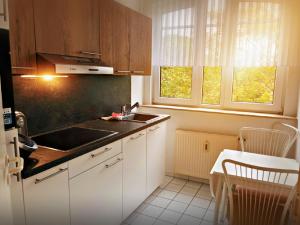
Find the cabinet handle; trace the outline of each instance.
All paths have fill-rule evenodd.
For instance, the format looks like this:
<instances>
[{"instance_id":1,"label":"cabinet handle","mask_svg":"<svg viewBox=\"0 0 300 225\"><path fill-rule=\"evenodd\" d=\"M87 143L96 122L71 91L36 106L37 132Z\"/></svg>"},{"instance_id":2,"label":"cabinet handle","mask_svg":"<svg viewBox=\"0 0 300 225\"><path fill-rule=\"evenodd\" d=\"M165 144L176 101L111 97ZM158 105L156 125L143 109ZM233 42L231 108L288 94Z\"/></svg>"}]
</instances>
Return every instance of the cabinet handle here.
<instances>
[{"instance_id":1,"label":"cabinet handle","mask_svg":"<svg viewBox=\"0 0 300 225\"><path fill-rule=\"evenodd\" d=\"M101 152L93 154L91 154L91 158L94 158L103 154L113 149L111 148L105 148L105 150Z\"/></svg>"},{"instance_id":2,"label":"cabinet handle","mask_svg":"<svg viewBox=\"0 0 300 225\"><path fill-rule=\"evenodd\" d=\"M142 71L133 71L134 74L144 74L146 72Z\"/></svg>"},{"instance_id":3,"label":"cabinet handle","mask_svg":"<svg viewBox=\"0 0 300 225\"><path fill-rule=\"evenodd\" d=\"M9 143L13 145L14 145L14 150L16 159L20 158L20 154L18 144L17 137L15 137L12 139L14 140ZM21 180L21 170L24 169L20 167L22 167L21 162L20 164L17 160L16 163L16 170L18 170L20 171L15 174L17 177L17 181L20 182Z\"/></svg>"},{"instance_id":4,"label":"cabinet handle","mask_svg":"<svg viewBox=\"0 0 300 225\"><path fill-rule=\"evenodd\" d=\"M3 16L5 23L7 20L7 4L6 0L3 0L3 13L0 13L0 16Z\"/></svg>"},{"instance_id":5,"label":"cabinet handle","mask_svg":"<svg viewBox=\"0 0 300 225\"><path fill-rule=\"evenodd\" d=\"M152 132L157 130L161 127L158 126L152 129L149 129L150 132Z\"/></svg>"},{"instance_id":6,"label":"cabinet handle","mask_svg":"<svg viewBox=\"0 0 300 225\"><path fill-rule=\"evenodd\" d=\"M41 183L42 182L55 176L68 170L67 168L64 169L60 168L62 169L58 169L60 170L46 177L40 179L36 179L35 182L35 184Z\"/></svg>"},{"instance_id":7,"label":"cabinet handle","mask_svg":"<svg viewBox=\"0 0 300 225\"><path fill-rule=\"evenodd\" d=\"M210 150L209 149L209 142L207 140L204 145L205 152L206 151Z\"/></svg>"},{"instance_id":8,"label":"cabinet handle","mask_svg":"<svg viewBox=\"0 0 300 225\"><path fill-rule=\"evenodd\" d=\"M80 54L91 55L98 56L102 56L102 54L94 52L82 51L80 51Z\"/></svg>"},{"instance_id":9,"label":"cabinet handle","mask_svg":"<svg viewBox=\"0 0 300 225\"><path fill-rule=\"evenodd\" d=\"M34 70L37 68L33 67L23 67L13 66L12 69L17 69L30 70Z\"/></svg>"},{"instance_id":10,"label":"cabinet handle","mask_svg":"<svg viewBox=\"0 0 300 225\"><path fill-rule=\"evenodd\" d=\"M131 71L127 71L117 70L116 73L131 73Z\"/></svg>"},{"instance_id":11,"label":"cabinet handle","mask_svg":"<svg viewBox=\"0 0 300 225\"><path fill-rule=\"evenodd\" d=\"M110 164L105 165L106 168L109 168L115 165L123 160L122 158L118 158L116 161Z\"/></svg>"},{"instance_id":12,"label":"cabinet handle","mask_svg":"<svg viewBox=\"0 0 300 225\"><path fill-rule=\"evenodd\" d=\"M145 135L142 133L140 133L140 134L134 137L131 137L130 140L135 140Z\"/></svg>"}]
</instances>

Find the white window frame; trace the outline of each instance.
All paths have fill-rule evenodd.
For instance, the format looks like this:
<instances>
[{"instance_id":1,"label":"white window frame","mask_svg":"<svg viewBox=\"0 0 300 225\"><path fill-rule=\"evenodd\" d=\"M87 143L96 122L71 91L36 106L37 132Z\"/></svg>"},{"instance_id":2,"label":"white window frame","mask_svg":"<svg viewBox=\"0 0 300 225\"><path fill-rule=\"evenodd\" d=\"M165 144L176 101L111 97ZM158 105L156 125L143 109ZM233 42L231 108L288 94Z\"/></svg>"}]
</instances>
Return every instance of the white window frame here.
<instances>
[{"instance_id":1,"label":"white window frame","mask_svg":"<svg viewBox=\"0 0 300 225\"><path fill-rule=\"evenodd\" d=\"M283 113L283 105L282 105L284 101L283 94L285 79L287 73L287 69L283 67L276 66L276 76L274 93L273 104L253 103L232 102L232 95L234 70L234 66L230 65L225 67L220 65L222 69L221 92L220 101L219 105L202 104L203 85L204 77L203 70L204 72L204 66L193 66L192 87L192 99L160 97L160 66L153 66L153 93L152 102L155 104L162 104L171 105L188 106L204 108L232 110L237 110L253 112L272 113ZM238 4L239 0L234 3Z\"/></svg>"}]
</instances>

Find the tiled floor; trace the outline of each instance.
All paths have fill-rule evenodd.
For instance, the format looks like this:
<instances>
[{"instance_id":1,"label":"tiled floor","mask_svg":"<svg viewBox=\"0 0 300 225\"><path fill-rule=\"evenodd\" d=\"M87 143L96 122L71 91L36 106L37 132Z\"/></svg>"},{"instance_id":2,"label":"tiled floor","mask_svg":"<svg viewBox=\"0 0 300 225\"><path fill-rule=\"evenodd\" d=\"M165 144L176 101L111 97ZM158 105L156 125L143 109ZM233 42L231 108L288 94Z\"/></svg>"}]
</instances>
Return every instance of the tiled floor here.
<instances>
[{"instance_id":1,"label":"tiled floor","mask_svg":"<svg viewBox=\"0 0 300 225\"><path fill-rule=\"evenodd\" d=\"M213 225L213 219L214 201L211 196L209 186L208 184L199 183L176 178L166 177L163 185L154 192L137 210L123 222L123 224L130 225L170 225L174 224L183 225Z\"/></svg>"}]
</instances>

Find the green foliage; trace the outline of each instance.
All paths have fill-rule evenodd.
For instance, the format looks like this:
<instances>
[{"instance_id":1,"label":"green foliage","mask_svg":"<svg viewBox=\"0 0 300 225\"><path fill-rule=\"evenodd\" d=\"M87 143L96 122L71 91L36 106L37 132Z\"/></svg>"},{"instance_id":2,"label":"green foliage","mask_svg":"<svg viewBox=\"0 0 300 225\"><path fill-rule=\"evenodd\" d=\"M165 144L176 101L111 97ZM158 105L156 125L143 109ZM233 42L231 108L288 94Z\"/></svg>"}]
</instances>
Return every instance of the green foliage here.
<instances>
[{"instance_id":1,"label":"green foliage","mask_svg":"<svg viewBox=\"0 0 300 225\"><path fill-rule=\"evenodd\" d=\"M215 105L220 104L221 89L222 69L221 67L204 67L203 89L202 92L202 103L204 104L208 104Z\"/></svg>"},{"instance_id":2,"label":"green foliage","mask_svg":"<svg viewBox=\"0 0 300 225\"><path fill-rule=\"evenodd\" d=\"M233 91L232 101L235 102L262 103L273 103L274 95L275 84L276 74L276 67L243 67L239 68L235 68L234 74Z\"/></svg>"},{"instance_id":3,"label":"green foliage","mask_svg":"<svg viewBox=\"0 0 300 225\"><path fill-rule=\"evenodd\" d=\"M161 89L160 91L161 97L176 98L181 98L188 99L192 98L192 74L193 72L192 67L161 67Z\"/></svg>"}]
</instances>

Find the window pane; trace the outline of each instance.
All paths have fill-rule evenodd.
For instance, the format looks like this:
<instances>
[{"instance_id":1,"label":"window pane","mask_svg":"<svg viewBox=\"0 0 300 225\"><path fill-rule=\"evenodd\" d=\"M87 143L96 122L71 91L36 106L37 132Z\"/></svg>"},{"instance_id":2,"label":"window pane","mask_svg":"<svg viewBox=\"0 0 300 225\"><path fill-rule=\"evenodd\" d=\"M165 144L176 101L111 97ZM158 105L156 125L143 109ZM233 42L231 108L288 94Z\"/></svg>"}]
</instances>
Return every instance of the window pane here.
<instances>
[{"instance_id":1,"label":"window pane","mask_svg":"<svg viewBox=\"0 0 300 225\"><path fill-rule=\"evenodd\" d=\"M205 104L210 104L215 105L220 104L221 88L221 84L222 74L221 76L222 71L221 67L204 67L204 71L202 93L202 103Z\"/></svg>"},{"instance_id":2,"label":"window pane","mask_svg":"<svg viewBox=\"0 0 300 225\"><path fill-rule=\"evenodd\" d=\"M192 67L161 67L160 72L161 85L160 86L161 88L160 93L161 97L176 98L181 98L190 99L192 96Z\"/></svg>"},{"instance_id":3,"label":"window pane","mask_svg":"<svg viewBox=\"0 0 300 225\"><path fill-rule=\"evenodd\" d=\"M274 99L275 82L276 76L276 67L238 67L240 68L235 68L234 72L233 91L232 102L236 102L257 103L272 104Z\"/></svg>"}]
</instances>

